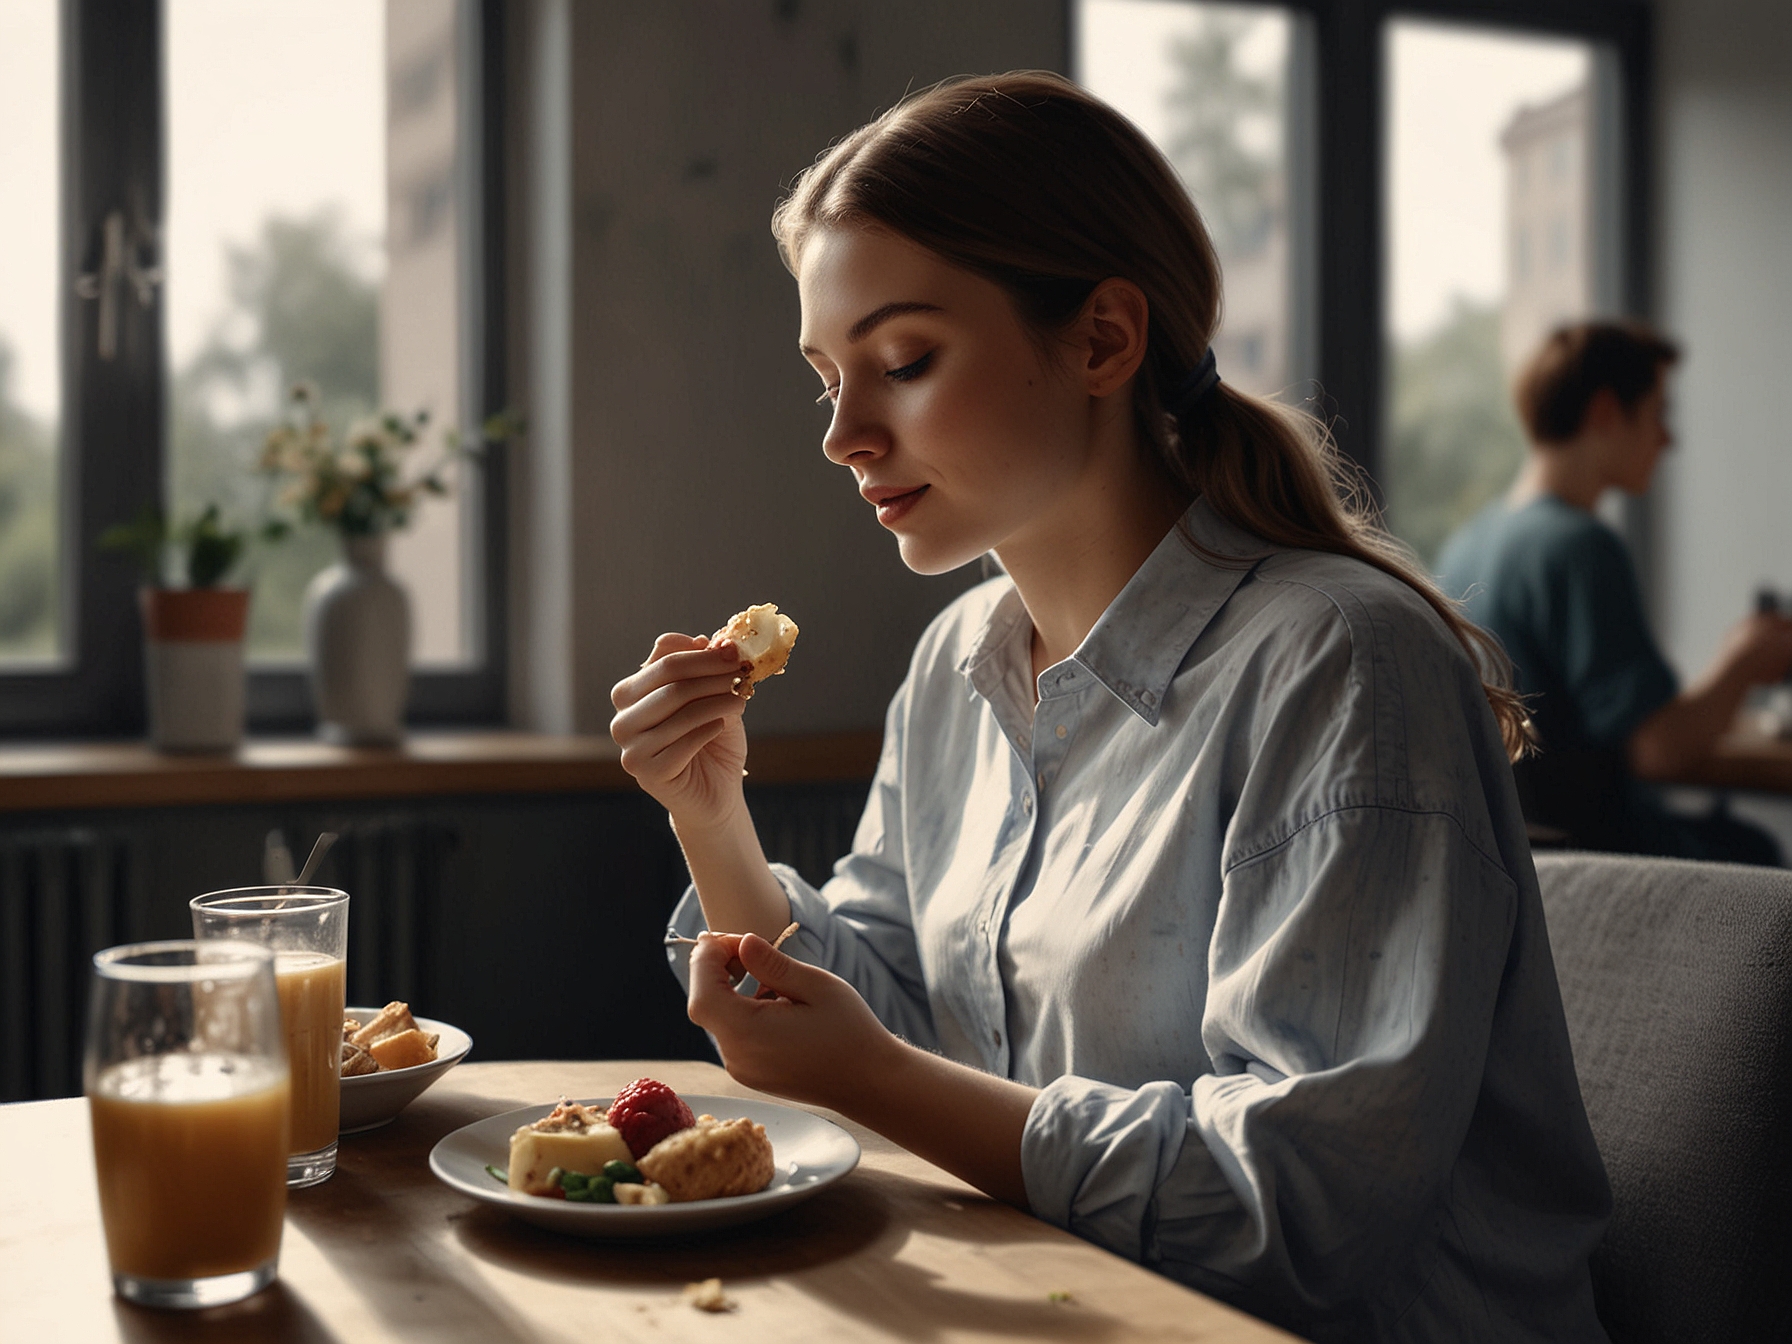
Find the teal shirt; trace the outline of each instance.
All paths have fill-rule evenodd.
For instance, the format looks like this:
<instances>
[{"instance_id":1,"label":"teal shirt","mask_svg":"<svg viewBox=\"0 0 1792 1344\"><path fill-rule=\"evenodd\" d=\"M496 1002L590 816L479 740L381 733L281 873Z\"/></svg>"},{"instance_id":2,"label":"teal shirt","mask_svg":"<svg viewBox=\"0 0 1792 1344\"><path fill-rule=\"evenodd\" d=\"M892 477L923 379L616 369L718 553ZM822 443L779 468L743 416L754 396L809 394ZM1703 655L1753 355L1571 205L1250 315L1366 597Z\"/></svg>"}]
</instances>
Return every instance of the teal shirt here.
<instances>
[{"instance_id":1,"label":"teal shirt","mask_svg":"<svg viewBox=\"0 0 1792 1344\"><path fill-rule=\"evenodd\" d=\"M1470 618L1498 637L1514 664L1518 689L1526 695L1543 748L1552 751L1595 749L1622 752L1635 728L1678 693L1677 681L1650 632L1635 571L1622 538L1588 512L1547 494L1516 509L1496 500L1449 540L1439 559L1438 576L1447 593L1465 600Z\"/></svg>"}]
</instances>

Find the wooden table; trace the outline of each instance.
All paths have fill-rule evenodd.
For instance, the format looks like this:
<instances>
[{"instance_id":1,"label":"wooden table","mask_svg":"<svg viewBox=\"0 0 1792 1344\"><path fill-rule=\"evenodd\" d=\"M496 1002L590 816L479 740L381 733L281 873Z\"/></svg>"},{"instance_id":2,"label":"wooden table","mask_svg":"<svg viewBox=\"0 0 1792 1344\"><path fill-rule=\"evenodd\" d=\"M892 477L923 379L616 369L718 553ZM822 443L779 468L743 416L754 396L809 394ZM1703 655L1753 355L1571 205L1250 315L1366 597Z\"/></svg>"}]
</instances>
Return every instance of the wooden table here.
<instances>
[{"instance_id":1,"label":"wooden table","mask_svg":"<svg viewBox=\"0 0 1792 1344\"><path fill-rule=\"evenodd\" d=\"M645 1073L690 1093L751 1096L717 1067L700 1062L482 1063L456 1068L385 1129L344 1138L336 1176L318 1188L291 1192L278 1283L245 1302L200 1313L163 1312L127 1305L111 1295L93 1180L86 1103L77 1098L0 1107L0 1149L8 1155L0 1189L0 1341L104 1341L468 1341L740 1341L787 1344L813 1340L1200 1341L1209 1344L1265 1344L1291 1336L993 1201L868 1131L849 1125L865 1151L859 1168L827 1191L764 1222L684 1240L628 1244L580 1241L537 1229L439 1184L426 1167L435 1141L465 1123L559 1095L604 1096ZM683 1300L684 1284L719 1276L736 1309L724 1316L701 1313Z\"/></svg>"}]
</instances>

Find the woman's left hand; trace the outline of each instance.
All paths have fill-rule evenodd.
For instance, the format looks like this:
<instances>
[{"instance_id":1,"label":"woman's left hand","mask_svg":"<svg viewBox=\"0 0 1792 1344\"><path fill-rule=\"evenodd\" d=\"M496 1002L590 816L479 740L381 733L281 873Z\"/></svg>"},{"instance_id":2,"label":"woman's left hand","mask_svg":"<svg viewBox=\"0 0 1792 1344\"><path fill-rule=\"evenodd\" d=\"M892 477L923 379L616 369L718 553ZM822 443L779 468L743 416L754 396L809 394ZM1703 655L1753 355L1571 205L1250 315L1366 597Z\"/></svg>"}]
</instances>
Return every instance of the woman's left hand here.
<instances>
[{"instance_id":1,"label":"woman's left hand","mask_svg":"<svg viewBox=\"0 0 1792 1344\"><path fill-rule=\"evenodd\" d=\"M692 1021L712 1034L731 1077L759 1091L843 1111L877 1081L879 1073L904 1046L879 1021L853 986L831 973L791 958L755 934L737 935L704 932L691 954L688 1009ZM761 986L759 997L750 999L738 993L731 982L735 966L753 976Z\"/></svg>"}]
</instances>

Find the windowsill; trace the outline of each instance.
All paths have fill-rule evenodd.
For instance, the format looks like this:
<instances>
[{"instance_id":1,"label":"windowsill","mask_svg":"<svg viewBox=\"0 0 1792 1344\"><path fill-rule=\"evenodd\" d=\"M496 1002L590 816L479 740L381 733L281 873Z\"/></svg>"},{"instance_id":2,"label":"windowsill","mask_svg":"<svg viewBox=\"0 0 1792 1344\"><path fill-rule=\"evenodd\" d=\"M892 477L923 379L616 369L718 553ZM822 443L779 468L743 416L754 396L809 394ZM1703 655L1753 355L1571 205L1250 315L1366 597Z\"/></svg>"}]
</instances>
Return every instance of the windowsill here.
<instances>
[{"instance_id":1,"label":"windowsill","mask_svg":"<svg viewBox=\"0 0 1792 1344\"><path fill-rule=\"evenodd\" d=\"M0 813L97 808L300 802L386 798L620 791L637 787L619 764L617 747L607 738L554 736L510 731L418 731L392 749L348 748L300 738L251 739L232 755L173 755L156 752L143 741L0 745ZM881 742L876 732L763 739L752 744L749 768L754 785L870 780Z\"/></svg>"}]
</instances>

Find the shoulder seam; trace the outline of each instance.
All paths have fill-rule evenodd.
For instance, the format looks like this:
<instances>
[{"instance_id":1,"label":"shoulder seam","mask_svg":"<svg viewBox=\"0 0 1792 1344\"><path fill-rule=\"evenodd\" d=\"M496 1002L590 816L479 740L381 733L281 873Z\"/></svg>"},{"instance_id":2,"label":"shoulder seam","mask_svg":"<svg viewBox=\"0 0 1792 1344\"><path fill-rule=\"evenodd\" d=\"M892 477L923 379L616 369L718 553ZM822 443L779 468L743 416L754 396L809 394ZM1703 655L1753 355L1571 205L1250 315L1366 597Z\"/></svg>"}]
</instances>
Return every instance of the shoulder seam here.
<instances>
[{"instance_id":1,"label":"shoulder seam","mask_svg":"<svg viewBox=\"0 0 1792 1344\"><path fill-rule=\"evenodd\" d=\"M1294 823L1286 833L1239 857L1230 863L1222 862L1222 879L1241 869L1267 859L1307 830L1326 820L1353 812L1395 812L1415 816L1433 816L1445 818L1458 830L1465 842L1476 855L1516 889L1518 884L1502 862L1484 849L1469 832L1458 814L1447 809L1414 807L1387 803L1352 803L1335 804Z\"/></svg>"}]
</instances>

